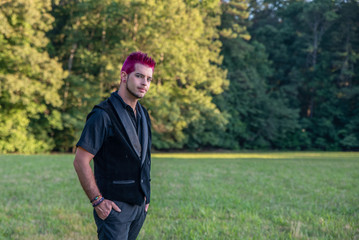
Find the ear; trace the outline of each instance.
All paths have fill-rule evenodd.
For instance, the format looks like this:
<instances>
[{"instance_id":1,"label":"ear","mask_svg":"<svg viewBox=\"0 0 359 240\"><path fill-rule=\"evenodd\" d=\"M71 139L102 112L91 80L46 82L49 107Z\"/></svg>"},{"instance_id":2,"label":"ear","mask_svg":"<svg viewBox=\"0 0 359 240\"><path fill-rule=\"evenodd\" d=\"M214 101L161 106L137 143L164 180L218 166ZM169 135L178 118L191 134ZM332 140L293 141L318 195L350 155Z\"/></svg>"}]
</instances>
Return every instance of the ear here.
<instances>
[{"instance_id":1,"label":"ear","mask_svg":"<svg viewBox=\"0 0 359 240\"><path fill-rule=\"evenodd\" d=\"M122 82L126 83L127 79L127 73L124 71L122 71L121 74L121 82Z\"/></svg>"}]
</instances>

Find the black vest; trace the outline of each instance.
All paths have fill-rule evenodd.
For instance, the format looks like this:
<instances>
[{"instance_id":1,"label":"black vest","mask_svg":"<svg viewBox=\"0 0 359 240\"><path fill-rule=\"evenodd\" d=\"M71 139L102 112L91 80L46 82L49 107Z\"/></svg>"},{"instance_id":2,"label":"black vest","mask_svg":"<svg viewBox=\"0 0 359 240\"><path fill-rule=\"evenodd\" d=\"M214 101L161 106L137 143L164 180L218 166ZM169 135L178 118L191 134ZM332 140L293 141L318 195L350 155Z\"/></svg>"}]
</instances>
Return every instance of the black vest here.
<instances>
[{"instance_id":1,"label":"black vest","mask_svg":"<svg viewBox=\"0 0 359 240\"><path fill-rule=\"evenodd\" d=\"M147 148L139 151L146 155L141 157L138 150L138 146L134 147L133 140L133 136L129 136L127 127L129 128L128 122L121 120L116 111L111 101L112 96L94 107L103 109L109 115L113 128L114 136L110 136L105 139L99 151L94 158L94 169L96 182L102 195L106 199L126 202L131 204L142 205L145 195L147 204L150 200L150 170L151 160L150 156L151 140L150 120L147 111L140 105L142 112L142 117L147 125L148 133L144 134L143 137L148 139L148 144L143 144ZM122 110L126 111L120 103ZM88 117L92 114L90 113Z\"/></svg>"}]
</instances>

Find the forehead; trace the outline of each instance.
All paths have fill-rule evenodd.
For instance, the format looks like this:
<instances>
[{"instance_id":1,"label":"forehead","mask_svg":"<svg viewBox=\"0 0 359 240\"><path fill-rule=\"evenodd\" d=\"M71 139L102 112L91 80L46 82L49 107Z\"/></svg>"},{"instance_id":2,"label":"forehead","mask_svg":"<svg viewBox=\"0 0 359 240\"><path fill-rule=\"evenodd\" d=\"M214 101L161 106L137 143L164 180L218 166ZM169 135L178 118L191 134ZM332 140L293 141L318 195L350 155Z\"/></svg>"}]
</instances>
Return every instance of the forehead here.
<instances>
[{"instance_id":1,"label":"forehead","mask_svg":"<svg viewBox=\"0 0 359 240\"><path fill-rule=\"evenodd\" d=\"M153 71L151 67L149 67L146 65L141 64L137 63L136 65L135 63L135 73L140 73L147 76L148 77L152 77Z\"/></svg>"}]
</instances>

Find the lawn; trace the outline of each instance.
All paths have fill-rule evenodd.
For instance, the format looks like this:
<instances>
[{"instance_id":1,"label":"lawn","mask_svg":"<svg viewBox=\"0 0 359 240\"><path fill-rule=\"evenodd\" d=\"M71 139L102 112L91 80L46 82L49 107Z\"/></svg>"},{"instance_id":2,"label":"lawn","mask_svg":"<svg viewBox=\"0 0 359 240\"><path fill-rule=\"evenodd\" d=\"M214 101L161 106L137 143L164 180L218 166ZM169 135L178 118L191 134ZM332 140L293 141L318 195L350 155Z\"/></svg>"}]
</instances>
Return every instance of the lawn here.
<instances>
[{"instance_id":1,"label":"lawn","mask_svg":"<svg viewBox=\"0 0 359 240\"><path fill-rule=\"evenodd\" d=\"M150 207L145 224L138 239L285 239L359 239L359 153L346 153L294 152L292 153L261 153L153 154L152 165L152 194ZM73 155L0 155L0 199L2 210L0 214L0 239L76 239L96 239L96 231L92 216L92 208L78 181L72 165Z\"/></svg>"}]
</instances>

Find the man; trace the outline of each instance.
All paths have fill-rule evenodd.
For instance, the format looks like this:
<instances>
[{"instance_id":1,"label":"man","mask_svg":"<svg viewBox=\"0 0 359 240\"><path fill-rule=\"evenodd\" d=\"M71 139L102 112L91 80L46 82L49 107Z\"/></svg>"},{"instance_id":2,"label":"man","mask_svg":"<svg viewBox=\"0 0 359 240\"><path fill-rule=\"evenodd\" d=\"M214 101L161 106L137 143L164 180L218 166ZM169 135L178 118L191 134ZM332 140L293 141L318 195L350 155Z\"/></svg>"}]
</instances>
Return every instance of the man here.
<instances>
[{"instance_id":1,"label":"man","mask_svg":"<svg viewBox=\"0 0 359 240\"><path fill-rule=\"evenodd\" d=\"M80 182L94 209L94 215L99 239L136 239L143 224L146 216L150 200L150 169L151 159L150 155L151 141L151 130L150 119L146 109L141 106L138 100L144 97L150 86L155 65L155 61L144 53L136 52L129 55L125 61L121 70L121 83L118 91L111 94L108 99L95 106L87 117L87 121L77 146L74 166ZM89 162L94 158L94 174Z\"/></svg>"}]
</instances>

